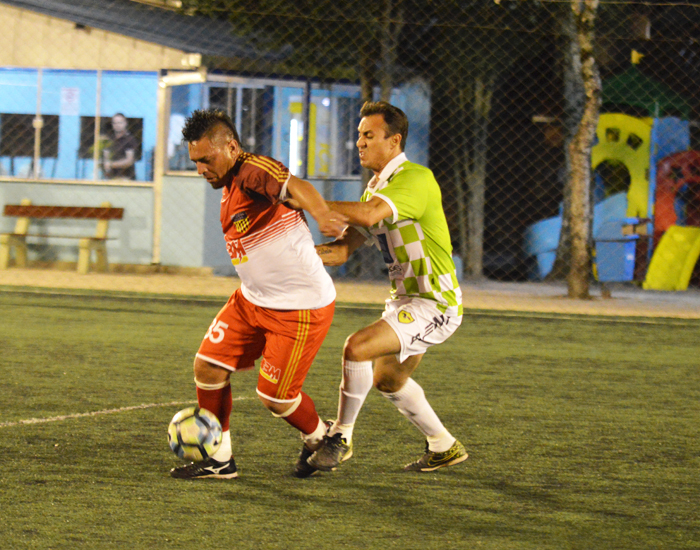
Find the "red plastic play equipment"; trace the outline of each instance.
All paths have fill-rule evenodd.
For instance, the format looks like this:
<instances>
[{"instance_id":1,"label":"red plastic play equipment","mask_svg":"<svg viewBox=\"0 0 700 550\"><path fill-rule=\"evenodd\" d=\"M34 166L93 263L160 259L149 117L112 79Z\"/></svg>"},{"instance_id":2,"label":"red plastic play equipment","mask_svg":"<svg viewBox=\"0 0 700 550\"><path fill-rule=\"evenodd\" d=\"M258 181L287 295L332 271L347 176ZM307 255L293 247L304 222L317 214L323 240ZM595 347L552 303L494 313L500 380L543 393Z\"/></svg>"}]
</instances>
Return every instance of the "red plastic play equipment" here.
<instances>
[{"instance_id":1,"label":"red plastic play equipment","mask_svg":"<svg viewBox=\"0 0 700 550\"><path fill-rule=\"evenodd\" d=\"M685 204L685 219L681 225L700 227L700 151L691 150L673 154L662 159L657 166L657 173L654 216L654 243L658 244L664 232L670 227L678 224L676 208L676 197L681 190L686 197Z\"/></svg>"}]
</instances>

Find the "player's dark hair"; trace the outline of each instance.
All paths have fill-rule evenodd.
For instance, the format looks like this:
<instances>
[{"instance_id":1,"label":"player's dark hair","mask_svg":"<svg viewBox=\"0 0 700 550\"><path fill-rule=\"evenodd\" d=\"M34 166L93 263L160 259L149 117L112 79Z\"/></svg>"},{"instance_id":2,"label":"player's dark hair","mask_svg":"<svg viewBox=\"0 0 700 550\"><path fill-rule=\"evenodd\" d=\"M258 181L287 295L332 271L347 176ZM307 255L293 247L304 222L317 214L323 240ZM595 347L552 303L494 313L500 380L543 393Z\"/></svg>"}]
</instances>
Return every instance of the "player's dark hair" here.
<instances>
[{"instance_id":1,"label":"player's dark hair","mask_svg":"<svg viewBox=\"0 0 700 550\"><path fill-rule=\"evenodd\" d=\"M367 101L363 105L360 111L360 116L365 117L377 114L382 115L387 127L387 138L397 134L401 135L401 140L400 147L403 152L405 148L409 125L407 116L402 110L384 101L371 102Z\"/></svg>"},{"instance_id":2,"label":"player's dark hair","mask_svg":"<svg viewBox=\"0 0 700 550\"><path fill-rule=\"evenodd\" d=\"M205 137L211 137L215 131L221 128L230 133L230 137L240 144L240 138L233 122L230 118L224 111L216 109L209 109L205 110L195 110L186 120L182 130L183 140L187 142L192 142L197 141Z\"/></svg>"}]
</instances>

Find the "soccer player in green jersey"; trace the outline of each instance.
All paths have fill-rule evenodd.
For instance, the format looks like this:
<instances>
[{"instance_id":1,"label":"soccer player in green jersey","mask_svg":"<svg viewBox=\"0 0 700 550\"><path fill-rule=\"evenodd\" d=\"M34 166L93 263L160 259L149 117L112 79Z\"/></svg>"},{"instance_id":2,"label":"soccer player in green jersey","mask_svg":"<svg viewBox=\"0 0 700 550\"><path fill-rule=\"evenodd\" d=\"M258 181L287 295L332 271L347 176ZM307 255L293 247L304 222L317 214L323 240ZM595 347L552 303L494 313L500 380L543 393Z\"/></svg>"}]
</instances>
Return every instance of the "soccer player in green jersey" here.
<instances>
[{"instance_id":1,"label":"soccer player in green jersey","mask_svg":"<svg viewBox=\"0 0 700 550\"><path fill-rule=\"evenodd\" d=\"M326 265L342 265L351 253L369 238L378 246L387 265L392 289L381 319L349 336L343 349L343 369L339 395L338 417L319 449L307 460L310 467L328 472L352 456L352 438L353 428L363 402L373 385L399 409L426 437L426 453L403 470L425 472L464 461L468 456L462 444L447 431L428 402L422 389L411 377L429 346L444 342L460 325L462 318L461 292L451 254L452 247L442 203L441 191L431 171L408 160L404 152L409 123L404 112L387 102L366 102L362 107L357 145L362 166L375 173L359 202L328 202L331 209L344 215L351 225L343 237L331 243L315 247Z\"/></svg>"}]
</instances>

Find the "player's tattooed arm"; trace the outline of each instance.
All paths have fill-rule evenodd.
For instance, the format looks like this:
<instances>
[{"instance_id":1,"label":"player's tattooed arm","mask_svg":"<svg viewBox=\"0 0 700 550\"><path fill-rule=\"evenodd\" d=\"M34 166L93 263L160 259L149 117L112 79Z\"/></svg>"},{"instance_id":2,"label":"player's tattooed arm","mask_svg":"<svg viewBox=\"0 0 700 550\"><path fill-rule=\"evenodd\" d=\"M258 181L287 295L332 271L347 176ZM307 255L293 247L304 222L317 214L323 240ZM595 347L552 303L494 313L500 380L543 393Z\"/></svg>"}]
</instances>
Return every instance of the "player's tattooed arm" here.
<instances>
[{"instance_id":1,"label":"player's tattooed arm","mask_svg":"<svg viewBox=\"0 0 700 550\"><path fill-rule=\"evenodd\" d=\"M345 263L349 257L347 245L332 243L318 245L315 247L325 266L339 266Z\"/></svg>"},{"instance_id":2,"label":"player's tattooed arm","mask_svg":"<svg viewBox=\"0 0 700 550\"><path fill-rule=\"evenodd\" d=\"M353 227L349 227L342 237L334 241L316 246L316 250L322 260L324 265L331 266L338 266L344 264L352 253L355 250L364 243L366 237L359 232Z\"/></svg>"}]
</instances>

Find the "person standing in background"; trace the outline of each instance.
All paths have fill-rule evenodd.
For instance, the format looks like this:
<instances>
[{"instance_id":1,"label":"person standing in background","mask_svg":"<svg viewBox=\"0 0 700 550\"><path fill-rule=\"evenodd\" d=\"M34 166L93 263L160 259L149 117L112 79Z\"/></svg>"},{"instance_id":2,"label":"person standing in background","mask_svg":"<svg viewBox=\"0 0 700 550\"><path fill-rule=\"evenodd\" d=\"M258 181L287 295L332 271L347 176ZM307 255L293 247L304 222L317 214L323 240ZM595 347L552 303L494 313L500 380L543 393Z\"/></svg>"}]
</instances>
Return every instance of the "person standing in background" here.
<instances>
[{"instance_id":1,"label":"person standing in background","mask_svg":"<svg viewBox=\"0 0 700 550\"><path fill-rule=\"evenodd\" d=\"M116 113L112 118L112 125L114 137L110 145L103 150L103 166L105 177L109 179L135 179L135 164L136 158L137 142L133 135L127 131L127 118L121 113Z\"/></svg>"}]
</instances>

